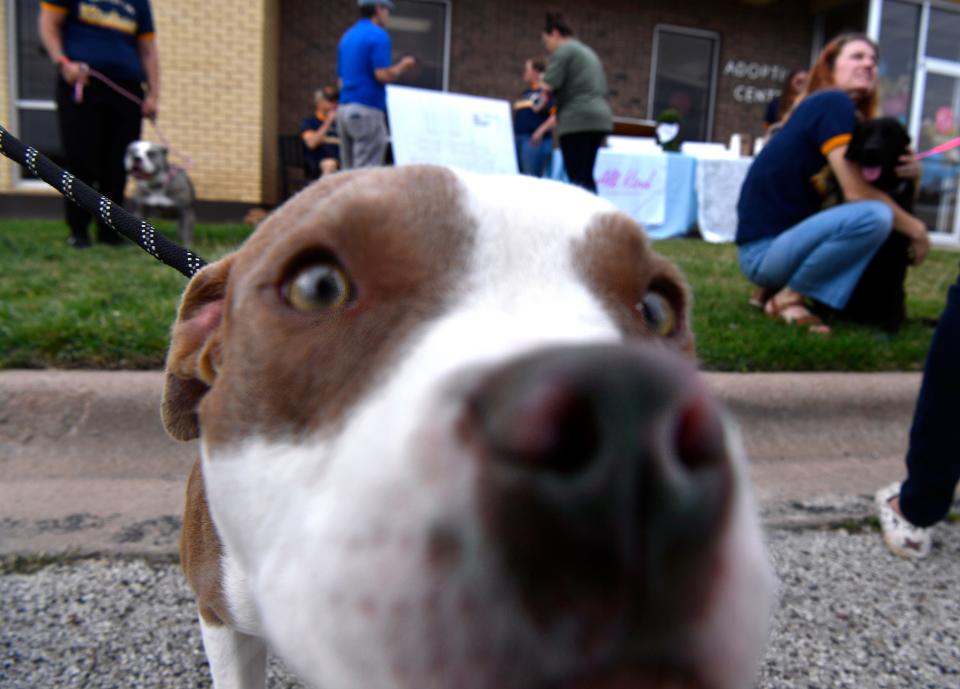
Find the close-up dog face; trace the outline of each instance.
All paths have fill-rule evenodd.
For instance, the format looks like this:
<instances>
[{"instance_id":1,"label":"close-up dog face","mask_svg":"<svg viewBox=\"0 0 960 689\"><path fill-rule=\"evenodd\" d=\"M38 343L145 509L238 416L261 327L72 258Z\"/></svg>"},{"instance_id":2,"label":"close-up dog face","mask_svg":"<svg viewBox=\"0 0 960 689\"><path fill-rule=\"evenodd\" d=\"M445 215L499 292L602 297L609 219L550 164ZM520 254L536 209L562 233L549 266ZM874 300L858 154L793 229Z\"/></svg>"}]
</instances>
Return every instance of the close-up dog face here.
<instances>
[{"instance_id":1,"label":"close-up dog face","mask_svg":"<svg viewBox=\"0 0 960 689\"><path fill-rule=\"evenodd\" d=\"M127 148L124 161L125 169L137 179L142 180L152 180L166 171L168 167L167 150L164 146L147 141L138 140L130 143Z\"/></svg>"},{"instance_id":2,"label":"close-up dog face","mask_svg":"<svg viewBox=\"0 0 960 689\"><path fill-rule=\"evenodd\" d=\"M687 288L676 267L653 252L640 227L606 202L571 186L524 177L479 176L431 166L341 172L305 189L270 216L238 251L199 272L185 292L168 359L163 419L175 438L201 438L203 480L212 518L223 544L222 583L204 603L227 625L265 638L302 678L327 689L446 687L452 689L645 688L734 689L750 685L767 629L771 579L735 435L695 370Z\"/></svg>"}]
</instances>

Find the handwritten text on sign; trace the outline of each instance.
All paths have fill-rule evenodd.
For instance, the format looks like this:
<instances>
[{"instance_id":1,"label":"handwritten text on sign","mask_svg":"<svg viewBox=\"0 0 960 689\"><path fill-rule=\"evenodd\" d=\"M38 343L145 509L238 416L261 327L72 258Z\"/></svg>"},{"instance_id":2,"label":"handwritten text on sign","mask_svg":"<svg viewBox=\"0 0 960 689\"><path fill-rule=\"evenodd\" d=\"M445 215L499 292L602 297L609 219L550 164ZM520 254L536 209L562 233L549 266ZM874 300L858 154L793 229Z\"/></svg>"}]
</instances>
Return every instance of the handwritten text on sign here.
<instances>
[{"instance_id":1,"label":"handwritten text on sign","mask_svg":"<svg viewBox=\"0 0 960 689\"><path fill-rule=\"evenodd\" d=\"M602 148L599 153L594 173L599 195L608 200L641 224L650 225L658 225L665 223L666 207L667 156L662 154L640 154L632 152L617 152Z\"/></svg>"},{"instance_id":2,"label":"handwritten text on sign","mask_svg":"<svg viewBox=\"0 0 960 689\"><path fill-rule=\"evenodd\" d=\"M389 85L387 89L388 113L394 158L396 165L424 163L452 166L483 173L517 174L517 165L510 107L508 101Z\"/></svg>"}]
</instances>

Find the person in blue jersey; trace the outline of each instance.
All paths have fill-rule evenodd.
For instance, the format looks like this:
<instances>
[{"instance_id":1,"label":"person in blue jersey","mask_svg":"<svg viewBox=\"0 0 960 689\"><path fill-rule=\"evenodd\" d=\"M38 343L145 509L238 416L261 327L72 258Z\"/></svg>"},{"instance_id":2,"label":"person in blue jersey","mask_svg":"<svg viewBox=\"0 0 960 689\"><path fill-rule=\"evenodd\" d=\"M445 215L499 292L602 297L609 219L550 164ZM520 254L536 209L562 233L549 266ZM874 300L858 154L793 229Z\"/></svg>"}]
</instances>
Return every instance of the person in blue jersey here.
<instances>
[{"instance_id":1,"label":"person in blue jersey","mask_svg":"<svg viewBox=\"0 0 960 689\"><path fill-rule=\"evenodd\" d=\"M821 52L811 70L808 85L779 130L764 147L751 166L740 192L736 238L740 268L750 281L774 294L763 304L767 316L826 335L831 331L809 308L808 298L842 311L868 263L892 230L902 233L910 240L913 264L921 264L930 249L926 224L897 205L888 195L866 182L857 164L845 159L845 153L856 123L877 115L877 46L863 34L844 34L831 41ZM828 164L844 195L845 202L822 211L815 179ZM896 173L904 177L919 178L920 165L912 155L906 155Z\"/></svg>"},{"instance_id":2,"label":"person in blue jersey","mask_svg":"<svg viewBox=\"0 0 960 689\"><path fill-rule=\"evenodd\" d=\"M555 105L549 97L545 108L536 109L543 95L541 79L546 66L542 60L529 59L524 62L523 78L527 86L518 100L514 102L514 128L518 165L523 174L542 177L548 173L553 150L553 138L546 135L554 129L556 122Z\"/></svg>"},{"instance_id":3,"label":"person in blue jersey","mask_svg":"<svg viewBox=\"0 0 960 689\"><path fill-rule=\"evenodd\" d=\"M126 178L124 156L129 143L140 138L143 117L156 118L160 89L159 59L155 40L153 18L149 0L41 0L38 27L42 45L59 71L55 98L57 105L59 127L68 170L118 205L122 205ZM90 246L87 229L92 216L69 200L65 200L65 213L70 232L68 243L76 249ZM122 238L102 221L98 221L98 241L110 244L122 243ZM91 74L92 69L143 103L138 103Z\"/></svg>"},{"instance_id":4,"label":"person in blue jersey","mask_svg":"<svg viewBox=\"0 0 960 689\"><path fill-rule=\"evenodd\" d=\"M305 171L309 179L316 179L321 176L337 172L339 164L339 142L336 121L337 104L339 95L334 86L325 86L314 93L315 110L313 115L304 119L301 125L300 133L304 148Z\"/></svg>"},{"instance_id":5,"label":"person in blue jersey","mask_svg":"<svg viewBox=\"0 0 960 689\"><path fill-rule=\"evenodd\" d=\"M361 18L341 37L337 52L337 73L339 78L340 100L337 119L339 124L341 169L346 169L383 165L388 141L386 118L386 84L395 82L415 66L416 60L409 55L392 64L392 46L390 37L385 28L394 4L389 0L358 0Z\"/></svg>"}]
</instances>

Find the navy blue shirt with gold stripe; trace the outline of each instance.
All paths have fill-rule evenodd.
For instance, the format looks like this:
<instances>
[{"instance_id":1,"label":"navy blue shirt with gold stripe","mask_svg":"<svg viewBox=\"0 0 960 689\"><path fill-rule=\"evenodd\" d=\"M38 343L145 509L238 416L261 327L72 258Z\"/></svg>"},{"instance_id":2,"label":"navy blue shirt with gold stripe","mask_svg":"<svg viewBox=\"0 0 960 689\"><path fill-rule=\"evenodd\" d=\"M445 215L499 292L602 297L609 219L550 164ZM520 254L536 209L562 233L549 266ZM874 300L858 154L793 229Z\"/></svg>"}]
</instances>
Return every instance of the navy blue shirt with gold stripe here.
<instances>
[{"instance_id":1,"label":"navy blue shirt with gold stripe","mask_svg":"<svg viewBox=\"0 0 960 689\"><path fill-rule=\"evenodd\" d=\"M514 102L514 134L519 135L531 135L549 117L554 106L554 99L552 95L545 108L539 112L535 112L534 108L537 98L541 96L540 88L531 87L524 91L519 100Z\"/></svg>"},{"instance_id":2,"label":"navy blue shirt with gold stripe","mask_svg":"<svg viewBox=\"0 0 960 689\"><path fill-rule=\"evenodd\" d=\"M152 40L154 33L153 17L148 0L42 0L41 7L46 10L67 15L63 27L63 51L71 61L84 62L111 79L125 84L140 84L146 77L137 47L137 41L141 39Z\"/></svg>"},{"instance_id":3,"label":"navy blue shirt with gold stripe","mask_svg":"<svg viewBox=\"0 0 960 689\"><path fill-rule=\"evenodd\" d=\"M738 210L737 244L745 244L755 240L778 235L820 210L822 198L813 181L827 163L827 155L835 149L848 144L857 121L855 106L851 98L841 90L817 91L799 103L780 130L773 136L753 162L741 188Z\"/></svg>"}]
</instances>

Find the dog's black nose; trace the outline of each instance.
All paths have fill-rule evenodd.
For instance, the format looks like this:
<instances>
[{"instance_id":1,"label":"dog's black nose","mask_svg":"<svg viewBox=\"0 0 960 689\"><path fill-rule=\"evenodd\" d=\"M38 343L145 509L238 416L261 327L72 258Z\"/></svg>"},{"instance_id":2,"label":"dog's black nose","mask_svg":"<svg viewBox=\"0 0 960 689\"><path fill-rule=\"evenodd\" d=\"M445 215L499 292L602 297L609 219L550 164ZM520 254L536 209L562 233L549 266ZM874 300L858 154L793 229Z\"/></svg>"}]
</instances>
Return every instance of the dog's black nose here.
<instances>
[{"instance_id":1,"label":"dog's black nose","mask_svg":"<svg viewBox=\"0 0 960 689\"><path fill-rule=\"evenodd\" d=\"M542 615L552 616L572 604L598 613L611 608L635 616L680 618L678 608L696 607L711 560L712 549L731 501L732 474L723 427L716 406L689 361L656 346L610 346L558 348L532 355L493 372L478 385L470 399L466 427L481 463L481 502L492 539L501 548L506 569L521 587L525 601Z\"/></svg>"}]
</instances>

